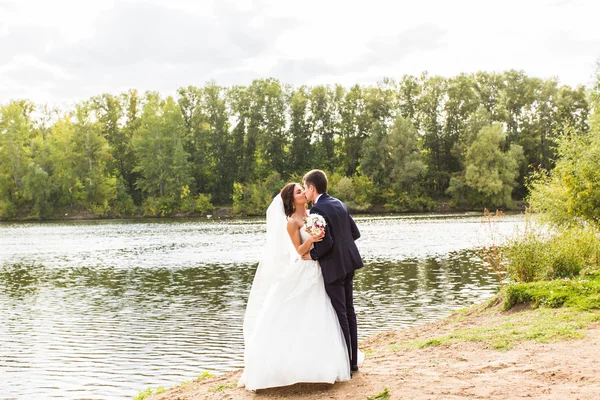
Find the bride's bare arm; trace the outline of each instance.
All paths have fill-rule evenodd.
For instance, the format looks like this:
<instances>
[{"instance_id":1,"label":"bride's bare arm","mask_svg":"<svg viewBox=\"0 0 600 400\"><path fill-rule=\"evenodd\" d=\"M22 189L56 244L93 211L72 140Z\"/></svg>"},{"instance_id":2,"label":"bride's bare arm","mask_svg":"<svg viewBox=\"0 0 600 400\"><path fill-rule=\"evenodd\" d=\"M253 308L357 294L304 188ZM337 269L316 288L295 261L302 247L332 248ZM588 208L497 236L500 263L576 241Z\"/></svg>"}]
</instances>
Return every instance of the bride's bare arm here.
<instances>
[{"instance_id":1,"label":"bride's bare arm","mask_svg":"<svg viewBox=\"0 0 600 400\"><path fill-rule=\"evenodd\" d=\"M287 225L287 230L290 237L294 246L299 255L303 255L310 251L311 245L316 242L321 242L322 238L311 235L309 237L303 244L301 240L300 230L302 226L295 220L289 218Z\"/></svg>"}]
</instances>

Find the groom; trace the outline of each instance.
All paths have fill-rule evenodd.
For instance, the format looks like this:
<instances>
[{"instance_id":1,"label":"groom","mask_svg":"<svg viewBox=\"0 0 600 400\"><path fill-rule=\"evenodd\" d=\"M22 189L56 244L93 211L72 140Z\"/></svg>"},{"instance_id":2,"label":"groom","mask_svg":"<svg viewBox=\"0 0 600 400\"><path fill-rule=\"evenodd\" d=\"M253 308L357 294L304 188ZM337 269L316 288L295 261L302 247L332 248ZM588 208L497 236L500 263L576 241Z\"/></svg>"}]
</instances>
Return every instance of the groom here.
<instances>
[{"instance_id":1,"label":"groom","mask_svg":"<svg viewBox=\"0 0 600 400\"><path fill-rule=\"evenodd\" d=\"M360 238L360 233L355 223L349 214L346 205L339 200L327 194L328 181L325 173L320 170L311 170L304 177L304 183L306 198L313 203L310 213L322 215L327 223L323 240L314 244L314 249L302 257L307 260L319 260L327 293L337 314L348 348L350 360L351 371L358 371L357 358L357 322L353 302L353 283L354 271L364 266L354 240Z\"/></svg>"}]
</instances>

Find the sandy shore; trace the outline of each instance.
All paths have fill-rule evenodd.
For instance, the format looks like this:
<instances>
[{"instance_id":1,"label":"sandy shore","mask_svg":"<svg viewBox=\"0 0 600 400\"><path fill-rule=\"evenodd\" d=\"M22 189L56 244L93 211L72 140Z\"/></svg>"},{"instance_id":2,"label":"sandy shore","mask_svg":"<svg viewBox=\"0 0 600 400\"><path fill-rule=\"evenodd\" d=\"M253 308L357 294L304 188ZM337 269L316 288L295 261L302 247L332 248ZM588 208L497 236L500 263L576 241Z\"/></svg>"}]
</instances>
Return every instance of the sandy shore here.
<instances>
[{"instance_id":1,"label":"sandy shore","mask_svg":"<svg viewBox=\"0 0 600 400\"><path fill-rule=\"evenodd\" d=\"M481 312L482 305L468 311L453 315L440 321L398 331L383 333L363 341L360 346L367 354L363 368L349 381L332 385L314 384L299 384L287 387L262 390L255 393L235 387L241 371L237 371L211 378L207 378L172 388L165 393L149 398L162 400L205 399L340 399L363 400L382 393L386 388L390 397L380 396L376 399L562 399L600 399L600 324L595 322L577 331L578 338L541 343L532 340L518 341L507 350L498 350L485 341L459 341L455 343L419 348L418 344L460 330L470 330L515 321L515 314L519 313L518 318L535 318L535 310L503 312L498 310Z\"/></svg>"}]
</instances>

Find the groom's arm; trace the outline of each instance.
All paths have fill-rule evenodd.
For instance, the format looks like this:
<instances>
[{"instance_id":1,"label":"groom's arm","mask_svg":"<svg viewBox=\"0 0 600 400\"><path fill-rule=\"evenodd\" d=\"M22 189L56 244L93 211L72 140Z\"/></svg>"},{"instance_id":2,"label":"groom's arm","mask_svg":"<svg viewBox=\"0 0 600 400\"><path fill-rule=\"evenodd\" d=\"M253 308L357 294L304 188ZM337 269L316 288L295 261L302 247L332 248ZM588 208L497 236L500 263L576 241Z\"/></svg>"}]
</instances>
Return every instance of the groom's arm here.
<instances>
[{"instance_id":1,"label":"groom's arm","mask_svg":"<svg viewBox=\"0 0 600 400\"><path fill-rule=\"evenodd\" d=\"M361 236L360 232L356 224L353 219L350 215L348 215L350 224L351 232L353 239L356 240L360 238Z\"/></svg>"}]
</instances>

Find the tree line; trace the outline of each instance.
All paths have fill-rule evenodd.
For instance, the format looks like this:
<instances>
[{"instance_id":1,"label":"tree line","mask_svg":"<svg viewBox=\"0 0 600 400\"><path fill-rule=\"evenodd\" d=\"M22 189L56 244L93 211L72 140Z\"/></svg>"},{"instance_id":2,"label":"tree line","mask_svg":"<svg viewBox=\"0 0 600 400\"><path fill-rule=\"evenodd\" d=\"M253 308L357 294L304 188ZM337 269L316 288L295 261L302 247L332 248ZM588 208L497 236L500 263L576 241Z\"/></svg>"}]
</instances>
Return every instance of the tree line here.
<instances>
[{"instance_id":1,"label":"tree line","mask_svg":"<svg viewBox=\"0 0 600 400\"><path fill-rule=\"evenodd\" d=\"M134 89L118 95L102 94L77 104L72 110L58 111L22 99L0 106L0 218L52 217L60 213L92 213L97 216L208 214L216 206L232 206L235 214L262 214L274 193L288 180L301 180L302 173L316 167L329 173L331 192L349 203L354 210L385 209L391 211L413 211L434 209L436 201L445 201L464 208L510 207L513 200L527 196L526 180L532 172L553 169L556 159L556 141L567 133L584 134L588 131L589 93L583 86L574 88L559 84L557 80L531 77L520 71L511 70L501 73L478 72L451 77L406 75L399 80L385 79L373 86L318 85L294 87L273 79L256 80L247 86L222 87L213 82L178 89L176 96L164 97L152 91L141 94Z\"/></svg>"}]
</instances>

